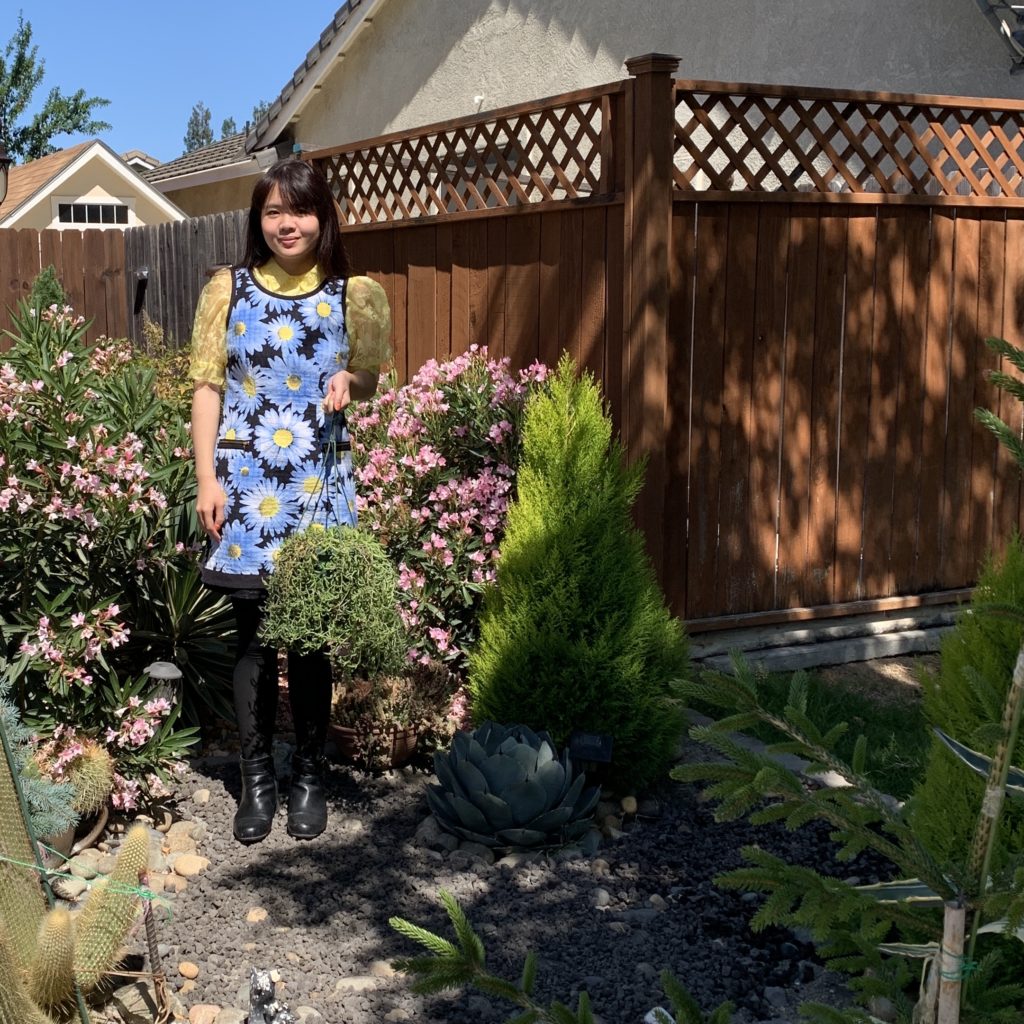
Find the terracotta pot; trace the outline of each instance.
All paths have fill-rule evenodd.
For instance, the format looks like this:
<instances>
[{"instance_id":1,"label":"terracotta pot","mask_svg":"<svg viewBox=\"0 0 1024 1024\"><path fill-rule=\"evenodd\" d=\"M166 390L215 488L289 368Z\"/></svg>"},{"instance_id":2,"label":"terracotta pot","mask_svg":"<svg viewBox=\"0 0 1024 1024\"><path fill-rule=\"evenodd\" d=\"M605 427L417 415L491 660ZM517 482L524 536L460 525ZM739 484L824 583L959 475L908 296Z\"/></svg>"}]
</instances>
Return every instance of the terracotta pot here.
<instances>
[{"instance_id":1,"label":"terracotta pot","mask_svg":"<svg viewBox=\"0 0 1024 1024\"><path fill-rule=\"evenodd\" d=\"M107 824L109 817L109 807L105 804L99 811L80 820L77 826L72 826L56 836L45 837L41 841L44 847L43 856L44 864L49 868L56 868L81 851L95 845Z\"/></svg>"},{"instance_id":2,"label":"terracotta pot","mask_svg":"<svg viewBox=\"0 0 1024 1024\"><path fill-rule=\"evenodd\" d=\"M375 750L382 750L383 756L389 766L395 768L403 766L411 760L417 746L417 731L410 727L401 727L396 725L389 728L374 728L371 732ZM364 759L360 752L366 732L329 722L328 727L328 744L334 748L333 761L362 765Z\"/></svg>"}]
</instances>

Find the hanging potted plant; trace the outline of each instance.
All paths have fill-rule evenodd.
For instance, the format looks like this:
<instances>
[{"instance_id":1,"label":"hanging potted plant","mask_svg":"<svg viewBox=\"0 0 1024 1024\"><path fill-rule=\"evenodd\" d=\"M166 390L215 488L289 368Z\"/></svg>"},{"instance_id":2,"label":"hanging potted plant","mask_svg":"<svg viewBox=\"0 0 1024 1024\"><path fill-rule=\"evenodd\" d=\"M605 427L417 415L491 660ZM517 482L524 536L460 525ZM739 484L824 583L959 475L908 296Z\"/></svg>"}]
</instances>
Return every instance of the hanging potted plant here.
<instances>
[{"instance_id":1,"label":"hanging potted plant","mask_svg":"<svg viewBox=\"0 0 1024 1024\"><path fill-rule=\"evenodd\" d=\"M325 652L330 662L334 684L343 693L358 686L362 696L347 725L361 734L346 747L362 750L385 743L381 736L412 728L410 715L390 713L399 704L408 643L398 609L398 575L382 545L370 533L349 526L313 527L287 538L281 545L273 573L268 578L263 637L271 644L302 654ZM395 741L399 751L412 741L405 739ZM347 706L342 699L336 706Z\"/></svg>"}]
</instances>

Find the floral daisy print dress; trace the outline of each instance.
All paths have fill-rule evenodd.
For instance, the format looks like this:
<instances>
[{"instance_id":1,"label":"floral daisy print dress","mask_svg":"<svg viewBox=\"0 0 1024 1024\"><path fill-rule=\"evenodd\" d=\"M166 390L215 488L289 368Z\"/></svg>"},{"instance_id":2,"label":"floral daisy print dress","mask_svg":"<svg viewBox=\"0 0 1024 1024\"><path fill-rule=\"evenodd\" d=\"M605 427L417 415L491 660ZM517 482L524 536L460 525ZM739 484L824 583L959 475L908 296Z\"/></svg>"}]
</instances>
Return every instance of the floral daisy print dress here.
<instances>
[{"instance_id":1,"label":"floral daisy print dress","mask_svg":"<svg viewBox=\"0 0 1024 1024\"><path fill-rule=\"evenodd\" d=\"M200 568L206 584L234 590L261 590L284 538L311 525L356 525L356 502L348 431L343 413L324 413L323 402L330 377L341 369L377 371L389 357L387 342L391 321L381 286L365 277L320 282L316 268L308 274L292 278L271 261L254 272L241 267L215 277L205 289L197 310L190 377L223 387L222 410L215 455L216 476L226 496L224 526Z\"/></svg>"}]
</instances>

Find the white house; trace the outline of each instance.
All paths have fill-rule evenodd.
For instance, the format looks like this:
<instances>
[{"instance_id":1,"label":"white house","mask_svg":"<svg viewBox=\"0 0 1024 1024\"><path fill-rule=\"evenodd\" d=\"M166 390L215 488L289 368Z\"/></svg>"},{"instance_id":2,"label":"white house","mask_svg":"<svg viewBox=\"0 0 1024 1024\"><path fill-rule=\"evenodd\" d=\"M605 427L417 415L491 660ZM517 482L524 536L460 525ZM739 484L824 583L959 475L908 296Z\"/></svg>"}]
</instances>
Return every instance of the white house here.
<instances>
[{"instance_id":1,"label":"white house","mask_svg":"<svg viewBox=\"0 0 1024 1024\"><path fill-rule=\"evenodd\" d=\"M114 229L182 220L186 216L174 203L150 185L102 141L90 140L27 163L10 167L7 195L0 207L0 228L68 229L100 228Z\"/></svg>"}]
</instances>

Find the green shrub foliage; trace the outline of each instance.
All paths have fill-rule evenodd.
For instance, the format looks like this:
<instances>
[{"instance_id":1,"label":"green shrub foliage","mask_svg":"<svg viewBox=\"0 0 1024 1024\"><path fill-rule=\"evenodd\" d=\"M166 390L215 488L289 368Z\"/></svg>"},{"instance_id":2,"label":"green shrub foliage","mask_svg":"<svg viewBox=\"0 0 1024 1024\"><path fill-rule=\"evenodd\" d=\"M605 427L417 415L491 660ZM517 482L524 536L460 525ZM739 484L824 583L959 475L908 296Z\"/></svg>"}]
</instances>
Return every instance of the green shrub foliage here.
<instances>
[{"instance_id":1,"label":"green shrub foliage","mask_svg":"<svg viewBox=\"0 0 1024 1024\"><path fill-rule=\"evenodd\" d=\"M382 545L374 537L358 528L332 526L328 528L312 527L290 537L281 545L274 572L268 577L263 636L269 643L301 653L328 652L336 677L343 679L356 675L370 676L396 672L405 664L406 636L398 611L397 573Z\"/></svg>"},{"instance_id":2,"label":"green shrub foliage","mask_svg":"<svg viewBox=\"0 0 1024 1024\"><path fill-rule=\"evenodd\" d=\"M611 735L614 746L608 781L621 786L644 786L665 770L681 731L681 711L669 695L669 682L687 671L688 651L682 628L666 608L630 510L642 483L643 465L627 466L622 446L612 436L612 424L591 374L577 375L572 359L564 355L557 370L527 404L517 498L509 510L495 587L486 595L480 626L480 641L470 656L470 685L475 719L522 723L548 732L558 746L564 745L574 730Z\"/></svg>"},{"instance_id":3,"label":"green shrub foliage","mask_svg":"<svg viewBox=\"0 0 1024 1024\"><path fill-rule=\"evenodd\" d=\"M937 674L923 676L924 708L928 721L965 745L991 756L999 735L999 725L1018 651L1024 638L1024 544L1019 536L1014 536L1000 559L990 559L984 568L968 612L960 616L956 626L944 639L941 649L941 667ZM934 742L926 770L911 800L912 824L931 850L951 863L964 863L984 789L983 780L972 772L942 744ZM1000 824L1000 844L1003 852L1024 853L1024 810L1017 804L1007 806ZM1010 760L1015 765L1024 764L1024 731Z\"/></svg>"},{"instance_id":4,"label":"green shrub foliage","mask_svg":"<svg viewBox=\"0 0 1024 1024\"><path fill-rule=\"evenodd\" d=\"M37 311L45 310L54 307L62 310L67 301L65 293L57 274L56 268L51 264L41 270L32 283L28 299L29 306Z\"/></svg>"}]
</instances>

